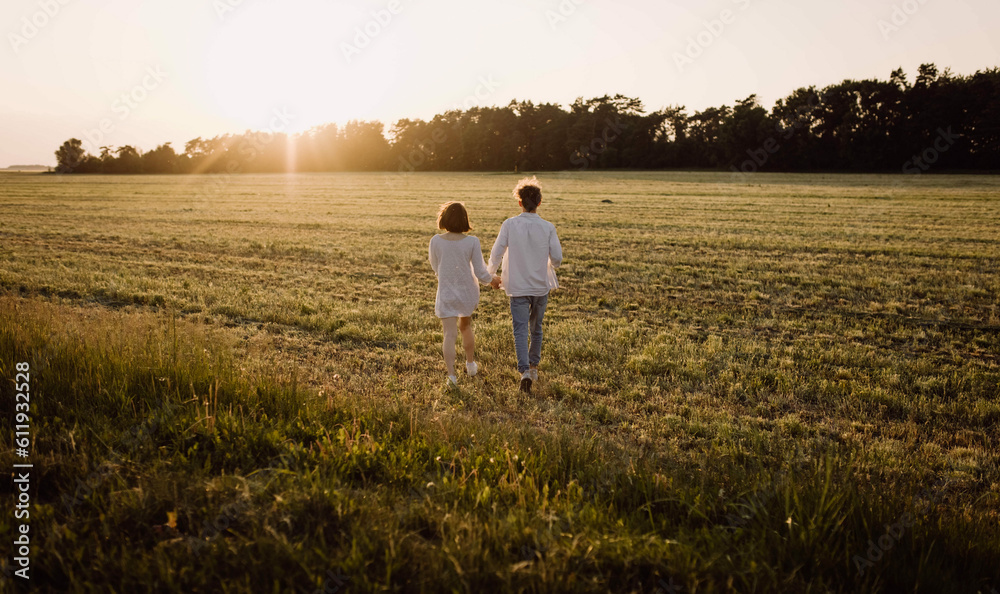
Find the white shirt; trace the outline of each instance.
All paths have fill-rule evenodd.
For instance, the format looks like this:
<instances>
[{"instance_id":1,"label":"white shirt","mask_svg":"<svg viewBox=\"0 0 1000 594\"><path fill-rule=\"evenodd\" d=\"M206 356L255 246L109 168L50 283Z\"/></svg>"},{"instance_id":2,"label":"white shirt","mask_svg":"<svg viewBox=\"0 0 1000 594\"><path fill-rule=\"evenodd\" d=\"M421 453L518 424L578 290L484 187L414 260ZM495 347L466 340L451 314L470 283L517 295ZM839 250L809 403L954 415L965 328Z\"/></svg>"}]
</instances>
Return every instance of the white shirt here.
<instances>
[{"instance_id":1,"label":"white shirt","mask_svg":"<svg viewBox=\"0 0 1000 594\"><path fill-rule=\"evenodd\" d=\"M551 289L559 288L554 269L562 263L562 250L554 225L543 219L536 213L524 212L518 216L507 219L502 225L498 236L492 249L488 269L489 274L495 274L498 268L502 268L501 279L503 287L509 297L547 295Z\"/></svg>"},{"instance_id":2,"label":"white shirt","mask_svg":"<svg viewBox=\"0 0 1000 594\"><path fill-rule=\"evenodd\" d=\"M438 286L435 303L435 315L440 318L461 317L470 317L478 304L480 296L478 280L487 285L492 279L492 275L487 272L479 239L473 235L456 240L450 240L440 235L434 235L430 241L429 248L429 261L438 278Z\"/></svg>"}]
</instances>

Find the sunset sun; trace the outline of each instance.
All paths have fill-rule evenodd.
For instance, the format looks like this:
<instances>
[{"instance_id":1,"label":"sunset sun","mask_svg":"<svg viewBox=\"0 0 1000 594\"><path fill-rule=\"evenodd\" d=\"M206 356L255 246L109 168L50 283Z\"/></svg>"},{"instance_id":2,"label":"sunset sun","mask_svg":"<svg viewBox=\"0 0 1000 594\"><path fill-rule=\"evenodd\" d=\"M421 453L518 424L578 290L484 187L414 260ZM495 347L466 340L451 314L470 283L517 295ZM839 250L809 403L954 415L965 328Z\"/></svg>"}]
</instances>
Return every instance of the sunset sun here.
<instances>
[{"instance_id":1,"label":"sunset sun","mask_svg":"<svg viewBox=\"0 0 1000 594\"><path fill-rule=\"evenodd\" d=\"M382 55L396 51L391 39L371 51L373 60L363 64L360 57L344 53L343 44L353 36L358 18L352 11L330 3L310 2L304 9L289 13L284 7L276 4L247 5L227 16L205 58L204 75L211 108L237 125L252 129L268 129L275 110L291 114L291 121L283 131L299 132L324 123L344 121L369 114L389 89L396 72L393 60L377 60L376 52Z\"/></svg>"}]
</instances>

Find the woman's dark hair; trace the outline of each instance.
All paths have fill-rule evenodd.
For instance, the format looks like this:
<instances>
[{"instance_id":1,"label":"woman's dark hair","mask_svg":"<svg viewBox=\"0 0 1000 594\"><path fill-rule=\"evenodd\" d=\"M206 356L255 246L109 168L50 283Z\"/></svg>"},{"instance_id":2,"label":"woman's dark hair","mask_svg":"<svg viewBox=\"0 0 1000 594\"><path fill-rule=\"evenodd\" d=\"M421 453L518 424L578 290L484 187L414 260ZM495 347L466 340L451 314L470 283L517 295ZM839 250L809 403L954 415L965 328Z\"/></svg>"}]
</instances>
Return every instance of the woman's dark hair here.
<instances>
[{"instance_id":1,"label":"woman's dark hair","mask_svg":"<svg viewBox=\"0 0 1000 594\"><path fill-rule=\"evenodd\" d=\"M440 208L437 221L438 228L456 233L464 233L471 230L467 211L463 203L454 201L445 203Z\"/></svg>"},{"instance_id":2,"label":"woman's dark hair","mask_svg":"<svg viewBox=\"0 0 1000 594\"><path fill-rule=\"evenodd\" d=\"M528 178L524 178L519 181L514 190L514 197L521 201L522 206L529 212L534 212L541 201L542 196L540 184L535 176Z\"/></svg>"}]
</instances>

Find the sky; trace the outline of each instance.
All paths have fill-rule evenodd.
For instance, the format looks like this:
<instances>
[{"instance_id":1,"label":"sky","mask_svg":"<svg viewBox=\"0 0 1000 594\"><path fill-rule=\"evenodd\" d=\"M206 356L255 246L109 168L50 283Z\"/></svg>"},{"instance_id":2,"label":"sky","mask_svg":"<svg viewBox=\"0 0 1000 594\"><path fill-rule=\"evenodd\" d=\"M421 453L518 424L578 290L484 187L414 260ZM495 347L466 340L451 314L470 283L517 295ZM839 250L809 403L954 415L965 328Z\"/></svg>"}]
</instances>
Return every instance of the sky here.
<instances>
[{"instance_id":1,"label":"sky","mask_svg":"<svg viewBox=\"0 0 1000 594\"><path fill-rule=\"evenodd\" d=\"M489 2L447 0L6 0L0 6L0 82L0 168L16 164L55 164L54 150L70 137L80 138L92 154L102 146L134 145L144 151L168 141L180 152L189 139L255 130L298 132L319 124L365 118L389 124L401 118L429 118L448 109L509 104L512 99L569 104L575 99L621 94L641 99L648 111L680 104L692 111L735 102L755 93L766 108L803 85L825 86L847 79L886 78L901 66L913 81L919 64L932 62L959 75L1000 66L1000 3L995 0L881 0L821 2L813 0L496 0Z\"/></svg>"}]
</instances>

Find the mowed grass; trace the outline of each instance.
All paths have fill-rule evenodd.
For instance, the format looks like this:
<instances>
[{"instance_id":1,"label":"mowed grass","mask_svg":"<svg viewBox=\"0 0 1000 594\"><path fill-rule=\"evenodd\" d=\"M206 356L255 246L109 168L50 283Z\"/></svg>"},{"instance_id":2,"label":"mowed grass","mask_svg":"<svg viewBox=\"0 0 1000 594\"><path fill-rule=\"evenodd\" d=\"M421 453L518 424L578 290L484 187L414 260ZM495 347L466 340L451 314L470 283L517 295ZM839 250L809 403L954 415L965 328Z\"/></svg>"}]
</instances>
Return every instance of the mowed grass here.
<instances>
[{"instance_id":1,"label":"mowed grass","mask_svg":"<svg viewBox=\"0 0 1000 594\"><path fill-rule=\"evenodd\" d=\"M743 592L987 592L1000 587L1000 366L1000 198L1000 179L968 176L760 175L747 185L715 173L557 173L540 175L546 197L539 212L557 225L567 258L549 305L540 386L530 397L518 393L506 297L484 290L475 321L482 374L447 393L427 250L440 202L464 200L486 251L503 219L516 213L512 174L369 174L182 177L0 175L0 376L13 382L15 362L31 361L34 482L32 583L58 591ZM0 438L12 443L12 424L4 423ZM9 535L14 520L5 513L0 526ZM17 461L4 450L4 468Z\"/></svg>"}]
</instances>

